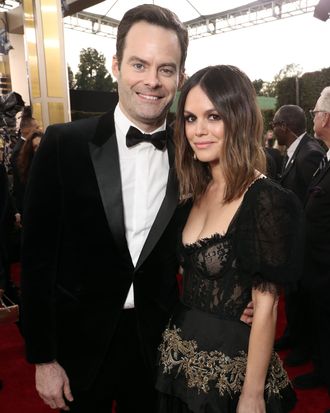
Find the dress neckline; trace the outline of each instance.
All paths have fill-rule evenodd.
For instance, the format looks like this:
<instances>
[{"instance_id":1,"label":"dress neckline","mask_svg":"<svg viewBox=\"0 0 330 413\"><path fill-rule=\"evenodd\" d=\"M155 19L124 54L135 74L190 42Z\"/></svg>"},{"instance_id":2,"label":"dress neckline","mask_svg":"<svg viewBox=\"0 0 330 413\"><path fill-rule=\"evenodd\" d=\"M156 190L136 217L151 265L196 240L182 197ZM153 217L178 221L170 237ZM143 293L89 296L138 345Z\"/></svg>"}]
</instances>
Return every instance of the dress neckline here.
<instances>
[{"instance_id":1,"label":"dress neckline","mask_svg":"<svg viewBox=\"0 0 330 413\"><path fill-rule=\"evenodd\" d=\"M181 235L181 244L182 244L184 248L188 248L198 246L202 246L208 244L208 242L214 240L225 239L229 233L231 228L236 220L239 213L246 198L246 196L250 190L250 188L254 186L254 185L257 181L265 179L266 177L265 175L261 174L251 182L251 183L246 190L244 194L241 202L231 220L226 231L224 233L216 232L204 237L200 238L195 241L191 243L184 243Z\"/></svg>"}]
</instances>

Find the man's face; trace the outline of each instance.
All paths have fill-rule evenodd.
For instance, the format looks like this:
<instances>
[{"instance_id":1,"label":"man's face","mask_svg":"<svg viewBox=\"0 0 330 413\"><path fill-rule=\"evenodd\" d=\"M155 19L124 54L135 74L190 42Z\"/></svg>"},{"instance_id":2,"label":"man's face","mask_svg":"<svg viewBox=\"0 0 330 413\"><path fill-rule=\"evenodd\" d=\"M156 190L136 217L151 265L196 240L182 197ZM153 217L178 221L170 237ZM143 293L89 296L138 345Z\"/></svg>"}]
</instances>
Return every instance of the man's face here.
<instances>
[{"instance_id":1,"label":"man's face","mask_svg":"<svg viewBox=\"0 0 330 413\"><path fill-rule=\"evenodd\" d=\"M122 110L131 121L146 132L152 131L163 123L175 96L176 91L183 76L180 70L181 51L179 41L175 32L146 22L138 22L131 27L126 37L121 66L114 55L112 66L113 73L118 82L119 104Z\"/></svg>"},{"instance_id":2,"label":"man's face","mask_svg":"<svg viewBox=\"0 0 330 413\"><path fill-rule=\"evenodd\" d=\"M318 111L316 110L318 109L314 109L314 118L313 122L314 122L313 128L314 130L314 134L316 138L322 139L322 121L323 113Z\"/></svg>"},{"instance_id":3,"label":"man's face","mask_svg":"<svg viewBox=\"0 0 330 413\"><path fill-rule=\"evenodd\" d=\"M281 117L279 112L276 112L275 114L272 122L273 126L273 132L277 140L279 145L286 145L287 143L287 137L285 124L281 121Z\"/></svg>"},{"instance_id":4,"label":"man's face","mask_svg":"<svg viewBox=\"0 0 330 413\"><path fill-rule=\"evenodd\" d=\"M325 127L326 127L329 114L328 113L321 110L320 101L321 101L321 97L320 97L317 102L312 112L313 114L313 122L314 136L319 139L326 141ZM325 142L329 147L330 142Z\"/></svg>"}]
</instances>

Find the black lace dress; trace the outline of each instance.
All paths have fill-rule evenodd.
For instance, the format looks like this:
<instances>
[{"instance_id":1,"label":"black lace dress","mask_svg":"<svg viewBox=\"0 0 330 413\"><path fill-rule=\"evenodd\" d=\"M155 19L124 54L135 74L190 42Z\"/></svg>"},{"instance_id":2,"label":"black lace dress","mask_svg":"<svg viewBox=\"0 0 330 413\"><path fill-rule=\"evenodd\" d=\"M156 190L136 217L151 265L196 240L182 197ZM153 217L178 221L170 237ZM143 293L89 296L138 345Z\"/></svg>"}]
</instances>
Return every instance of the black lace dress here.
<instances>
[{"instance_id":1,"label":"black lace dress","mask_svg":"<svg viewBox=\"0 0 330 413\"><path fill-rule=\"evenodd\" d=\"M179 244L181 262L184 272L181 302L175 311L163 336L159 351L159 368L156 387L160 394L159 413L235 413L245 376L250 327L239 320L240 316L251 298L252 287L277 294L280 286L293 286L301 272L303 217L302 209L296 197L290 192L268 179L257 179L249 188L225 235L217 234L189 245ZM268 413L283 413L292 409L296 400L295 395L287 375L277 354L273 352L266 380L264 396Z\"/></svg>"}]
</instances>

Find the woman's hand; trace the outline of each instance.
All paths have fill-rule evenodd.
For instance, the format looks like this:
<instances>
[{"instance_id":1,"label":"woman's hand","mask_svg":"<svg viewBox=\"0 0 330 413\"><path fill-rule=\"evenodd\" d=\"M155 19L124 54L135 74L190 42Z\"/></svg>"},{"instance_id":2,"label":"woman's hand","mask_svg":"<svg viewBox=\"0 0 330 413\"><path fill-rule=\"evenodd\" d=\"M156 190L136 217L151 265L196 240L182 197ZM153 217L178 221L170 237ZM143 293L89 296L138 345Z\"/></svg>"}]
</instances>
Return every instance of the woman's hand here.
<instances>
[{"instance_id":1,"label":"woman's hand","mask_svg":"<svg viewBox=\"0 0 330 413\"><path fill-rule=\"evenodd\" d=\"M237 408L236 413L266 413L265 401L263 395L247 395L243 393L242 393L239 399L238 405Z\"/></svg>"}]
</instances>

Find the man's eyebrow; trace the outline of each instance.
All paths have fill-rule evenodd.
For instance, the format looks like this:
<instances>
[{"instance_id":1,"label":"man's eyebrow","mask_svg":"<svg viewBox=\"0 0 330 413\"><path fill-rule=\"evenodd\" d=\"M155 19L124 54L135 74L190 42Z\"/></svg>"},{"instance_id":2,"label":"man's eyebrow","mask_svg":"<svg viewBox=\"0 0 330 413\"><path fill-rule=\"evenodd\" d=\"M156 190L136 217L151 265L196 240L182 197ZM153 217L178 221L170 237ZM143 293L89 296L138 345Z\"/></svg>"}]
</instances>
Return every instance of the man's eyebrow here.
<instances>
[{"instance_id":1,"label":"man's eyebrow","mask_svg":"<svg viewBox=\"0 0 330 413\"><path fill-rule=\"evenodd\" d=\"M132 56L128 59L128 63L129 62L137 61L141 63L145 64L149 63L147 61L137 56Z\"/></svg>"},{"instance_id":2,"label":"man's eyebrow","mask_svg":"<svg viewBox=\"0 0 330 413\"><path fill-rule=\"evenodd\" d=\"M149 64L148 61L145 60L140 57L136 56L131 56L128 60L129 63L134 62L134 61L137 62L147 65ZM165 62L163 63L162 63L158 66L161 67L168 66L173 68L176 69L177 69L177 67L176 63L172 62Z\"/></svg>"}]
</instances>

